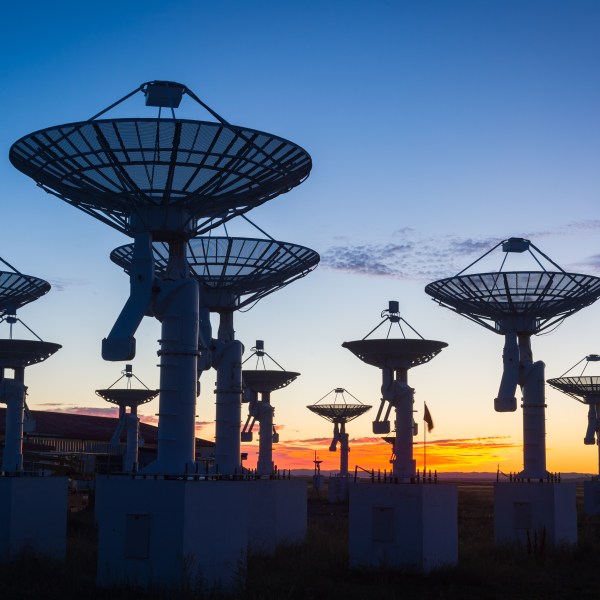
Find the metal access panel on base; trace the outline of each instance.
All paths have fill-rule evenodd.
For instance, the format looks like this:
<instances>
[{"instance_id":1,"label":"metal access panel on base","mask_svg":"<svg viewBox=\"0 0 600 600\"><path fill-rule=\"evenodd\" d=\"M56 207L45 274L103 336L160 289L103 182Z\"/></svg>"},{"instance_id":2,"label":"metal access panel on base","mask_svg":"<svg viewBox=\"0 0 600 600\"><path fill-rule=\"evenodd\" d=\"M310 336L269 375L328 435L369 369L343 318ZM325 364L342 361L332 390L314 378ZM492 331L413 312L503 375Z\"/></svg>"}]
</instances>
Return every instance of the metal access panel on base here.
<instances>
[{"instance_id":1,"label":"metal access panel on base","mask_svg":"<svg viewBox=\"0 0 600 600\"><path fill-rule=\"evenodd\" d=\"M600 481L596 480L584 482L584 510L586 515L591 516L600 514Z\"/></svg>"},{"instance_id":2,"label":"metal access panel on base","mask_svg":"<svg viewBox=\"0 0 600 600\"><path fill-rule=\"evenodd\" d=\"M457 486L450 484L427 485L415 484L383 484L359 483L350 487L349 504L349 555L351 568L411 568L426 573L445 566L456 565L458 560L458 515Z\"/></svg>"},{"instance_id":3,"label":"metal access panel on base","mask_svg":"<svg viewBox=\"0 0 600 600\"><path fill-rule=\"evenodd\" d=\"M243 509L247 499L247 481L194 481L171 479L113 477L98 477L96 485L96 517L99 530L97 584L101 587L129 585L175 591L187 589L209 591L237 592L244 584L248 539L247 511Z\"/></svg>"},{"instance_id":4,"label":"metal access panel on base","mask_svg":"<svg viewBox=\"0 0 600 600\"><path fill-rule=\"evenodd\" d=\"M49 477L7 476L0 478L0 560L11 560L21 553L32 553L63 561L66 555L67 505L68 483L66 477Z\"/></svg>"},{"instance_id":5,"label":"metal access panel on base","mask_svg":"<svg viewBox=\"0 0 600 600\"><path fill-rule=\"evenodd\" d=\"M498 483L494 484L494 540L496 545L511 544L527 544L551 547L562 545L577 545L576 487L574 483Z\"/></svg>"},{"instance_id":6,"label":"metal access panel on base","mask_svg":"<svg viewBox=\"0 0 600 600\"><path fill-rule=\"evenodd\" d=\"M244 483L248 489L248 534L249 550L255 554L272 555L279 545L302 543L306 540L307 530L307 482L300 480L257 480ZM243 510L244 506L238 509Z\"/></svg>"}]
</instances>

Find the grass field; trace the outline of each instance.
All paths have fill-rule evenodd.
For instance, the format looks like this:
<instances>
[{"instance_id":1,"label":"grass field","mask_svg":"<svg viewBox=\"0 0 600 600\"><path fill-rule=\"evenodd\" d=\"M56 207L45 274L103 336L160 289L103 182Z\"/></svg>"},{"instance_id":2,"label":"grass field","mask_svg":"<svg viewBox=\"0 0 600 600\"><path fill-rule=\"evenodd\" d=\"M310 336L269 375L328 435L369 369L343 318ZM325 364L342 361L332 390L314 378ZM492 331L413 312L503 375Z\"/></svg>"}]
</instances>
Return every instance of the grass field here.
<instances>
[{"instance_id":1,"label":"grass field","mask_svg":"<svg viewBox=\"0 0 600 600\"><path fill-rule=\"evenodd\" d=\"M257 600L276 600L386 599L423 599L474 600L493 599L562 600L595 598L600 590L600 518L585 517L582 510L582 489L578 486L579 545L574 549L558 549L529 554L526 548L493 548L493 491L491 483L459 484L459 565L424 576L410 571L352 571L348 569L347 532L348 520L347 507L327 504L326 494L319 497L310 491L308 535L306 543L280 549L274 557L249 556L247 576L236 597ZM69 514L68 557L65 565L32 556L24 556L8 564L0 564L0 598L9 600L30 599L42 600L99 599L114 600L133 598L141 600L209 598L225 598L217 593L205 596L191 592L172 593L126 589L96 590L95 585L95 532L91 509Z\"/></svg>"}]
</instances>

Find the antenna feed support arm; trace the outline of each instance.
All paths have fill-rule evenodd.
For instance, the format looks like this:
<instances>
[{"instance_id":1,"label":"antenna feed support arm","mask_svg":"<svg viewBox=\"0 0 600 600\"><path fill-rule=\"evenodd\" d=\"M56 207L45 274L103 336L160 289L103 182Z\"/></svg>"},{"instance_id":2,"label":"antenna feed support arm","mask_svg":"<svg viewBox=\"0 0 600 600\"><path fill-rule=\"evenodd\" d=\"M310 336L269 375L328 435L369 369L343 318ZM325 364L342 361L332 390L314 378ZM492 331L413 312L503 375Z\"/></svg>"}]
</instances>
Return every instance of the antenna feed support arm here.
<instances>
[{"instance_id":1,"label":"antenna feed support arm","mask_svg":"<svg viewBox=\"0 0 600 600\"><path fill-rule=\"evenodd\" d=\"M134 335L144 316L150 313L154 283L154 259L152 249L152 240L149 232L136 233L130 275L130 295L108 336L102 342L102 359L109 361L118 361L131 360L135 357L136 343Z\"/></svg>"},{"instance_id":2,"label":"antenna feed support arm","mask_svg":"<svg viewBox=\"0 0 600 600\"><path fill-rule=\"evenodd\" d=\"M494 401L494 407L496 412L515 412L517 408L516 390L519 380L520 354L517 336L516 332L512 331L505 332L505 341L503 353L503 372L498 394Z\"/></svg>"}]
</instances>

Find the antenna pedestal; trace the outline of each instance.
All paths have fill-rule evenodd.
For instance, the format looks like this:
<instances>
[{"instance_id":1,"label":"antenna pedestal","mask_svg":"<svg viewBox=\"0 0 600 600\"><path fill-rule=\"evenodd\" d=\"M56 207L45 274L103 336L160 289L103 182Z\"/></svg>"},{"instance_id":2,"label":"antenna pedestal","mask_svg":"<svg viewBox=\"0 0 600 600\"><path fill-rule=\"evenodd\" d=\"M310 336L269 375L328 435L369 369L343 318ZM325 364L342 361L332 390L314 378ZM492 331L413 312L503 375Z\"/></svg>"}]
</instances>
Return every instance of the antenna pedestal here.
<instances>
[{"instance_id":1,"label":"antenna pedestal","mask_svg":"<svg viewBox=\"0 0 600 600\"><path fill-rule=\"evenodd\" d=\"M273 423L274 409L270 402L270 392L262 392L261 399L258 403L258 409L257 420L259 420L259 455L257 463L257 471L260 476L270 476L274 473L273 456L273 443L274 425Z\"/></svg>"},{"instance_id":2,"label":"antenna pedestal","mask_svg":"<svg viewBox=\"0 0 600 600\"><path fill-rule=\"evenodd\" d=\"M533 543L537 539L539 544L544 539L547 547L575 546L577 541L576 487L574 483L555 483L547 482L541 483L533 482L529 483L506 482L494 484L494 541L497 546L503 546L507 544L517 544L524 548Z\"/></svg>"},{"instance_id":3,"label":"antenna pedestal","mask_svg":"<svg viewBox=\"0 0 600 600\"><path fill-rule=\"evenodd\" d=\"M159 355L160 359L160 385L158 439L157 459L147 467L146 472L159 474L180 475L194 469L195 453L195 421L197 385L198 335L199 328L198 315L199 292L197 282L192 279L180 279L172 281L163 281L161 291L155 303L155 312L162 323Z\"/></svg>"},{"instance_id":4,"label":"antenna pedestal","mask_svg":"<svg viewBox=\"0 0 600 600\"><path fill-rule=\"evenodd\" d=\"M241 461L241 445L240 435L241 413L242 379L242 359L243 347L240 341L232 339L233 333L232 329L220 327L219 336L226 339L219 339L214 357L214 365L217 371L216 386L215 467L220 475L233 476L242 472Z\"/></svg>"},{"instance_id":5,"label":"antenna pedestal","mask_svg":"<svg viewBox=\"0 0 600 600\"><path fill-rule=\"evenodd\" d=\"M5 418L5 441L1 469L3 473L15 473L23 470L23 455L22 451L23 443L23 426L26 388L20 380L5 378L0 383L0 402L6 403L7 406Z\"/></svg>"},{"instance_id":6,"label":"antenna pedestal","mask_svg":"<svg viewBox=\"0 0 600 600\"><path fill-rule=\"evenodd\" d=\"M373 432L377 434L390 432L388 417L392 407L395 411L395 421L396 433L392 458L393 476L403 482L413 481L416 475L416 463L413 457L413 437L416 433L417 429L413 416L414 390L407 385L407 374L409 369L429 361L441 351L448 344L433 340L406 339L365 339L358 341L344 342L343 346L352 352L365 363L378 367L382 372L382 399L377 419L373 424ZM386 401L390 405L385 408Z\"/></svg>"},{"instance_id":7,"label":"antenna pedestal","mask_svg":"<svg viewBox=\"0 0 600 600\"><path fill-rule=\"evenodd\" d=\"M458 502L457 486L453 484L428 484L418 485L362 483L350 487L349 520L349 560L351 568L388 569L409 569L426 573L443 567L456 565L458 561L458 520L457 516Z\"/></svg>"}]
</instances>

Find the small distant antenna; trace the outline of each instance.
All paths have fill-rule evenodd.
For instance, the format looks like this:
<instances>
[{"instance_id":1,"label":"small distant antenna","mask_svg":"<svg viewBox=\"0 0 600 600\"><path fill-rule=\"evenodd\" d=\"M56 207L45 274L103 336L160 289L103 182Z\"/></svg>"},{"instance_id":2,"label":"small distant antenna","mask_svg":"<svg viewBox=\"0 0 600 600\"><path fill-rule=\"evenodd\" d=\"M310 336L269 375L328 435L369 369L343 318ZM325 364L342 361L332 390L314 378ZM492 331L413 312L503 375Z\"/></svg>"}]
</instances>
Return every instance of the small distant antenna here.
<instances>
[{"instance_id":1,"label":"small distant antenna","mask_svg":"<svg viewBox=\"0 0 600 600\"><path fill-rule=\"evenodd\" d=\"M395 421L398 425L393 445L393 456L392 460L394 476L403 481L412 481L416 475L416 464L413 458L413 436L417 435L418 427L413 417L414 389L408 386L407 375L409 369L428 362L448 345L444 342L424 339L400 314L398 302L390 301L388 311L382 311L383 321L361 340L346 342L341 344L364 362L382 370L381 402L373 426L373 433L383 435L390 433L390 414L393 407L395 411ZM392 323L398 323L403 336L400 340L387 337L383 339L366 339L386 321L390 321L390 330ZM405 323L419 338L407 338L400 323Z\"/></svg>"},{"instance_id":2,"label":"small distant antenna","mask_svg":"<svg viewBox=\"0 0 600 600\"><path fill-rule=\"evenodd\" d=\"M244 388L244 399L248 402L249 408L248 416L242 430L240 438L242 442L251 442L253 438L253 428L256 422L259 421L259 452L257 466L257 474L263 477L269 477L274 474L273 451L273 444L279 442L279 435L274 426L274 409L270 400L272 391L288 386L301 374L284 370L264 349L264 340L256 340L253 352L244 362L255 356L257 357L256 369L242 369L242 377ZM279 369L266 369L264 360L265 356L271 360Z\"/></svg>"},{"instance_id":3,"label":"small distant antenna","mask_svg":"<svg viewBox=\"0 0 600 600\"><path fill-rule=\"evenodd\" d=\"M333 437L330 446L330 451L335 452L339 443L340 446L340 477L348 477L349 440L349 436L346 432L346 424L368 411L372 406L361 403L358 399L345 389L341 387L337 387L318 400L315 404L307 406L310 411L333 423L334 427ZM333 393L334 395L333 403L320 404L324 399L329 397ZM347 394L356 402L350 404L346 401L345 394Z\"/></svg>"},{"instance_id":4,"label":"small distant antenna","mask_svg":"<svg viewBox=\"0 0 600 600\"><path fill-rule=\"evenodd\" d=\"M122 434L126 434L126 449L123 461L123 472L132 473L138 471L138 462L139 448L144 442L139 430L139 419L137 411L138 407L149 402L159 395L159 390L151 390L133 373L132 364L126 364L121 376L109 388L96 390L96 394L108 402L115 404L119 407L119 416L116 428L110 440L111 446L120 446ZM144 388L132 388L132 377L139 382ZM126 388L114 387L125 377L126 379ZM126 412L129 407L129 413Z\"/></svg>"}]
</instances>

